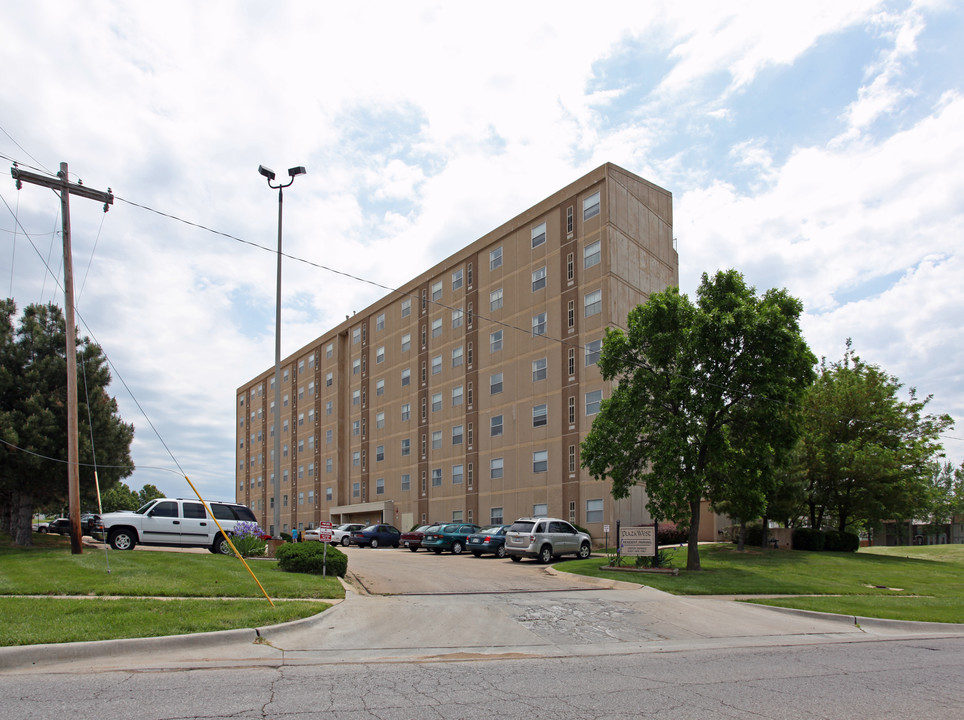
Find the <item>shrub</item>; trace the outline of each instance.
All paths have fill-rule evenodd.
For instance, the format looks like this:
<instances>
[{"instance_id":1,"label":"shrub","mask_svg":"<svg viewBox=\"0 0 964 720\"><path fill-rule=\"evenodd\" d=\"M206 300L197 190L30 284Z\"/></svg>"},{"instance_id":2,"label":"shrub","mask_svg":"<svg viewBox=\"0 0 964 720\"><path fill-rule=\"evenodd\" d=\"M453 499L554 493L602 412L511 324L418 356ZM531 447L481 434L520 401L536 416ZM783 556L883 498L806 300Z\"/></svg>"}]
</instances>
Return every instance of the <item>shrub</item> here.
<instances>
[{"instance_id":1,"label":"shrub","mask_svg":"<svg viewBox=\"0 0 964 720\"><path fill-rule=\"evenodd\" d=\"M673 523L659 523L657 529L657 545L671 545L686 544L688 541L688 529L679 527Z\"/></svg>"},{"instance_id":2,"label":"shrub","mask_svg":"<svg viewBox=\"0 0 964 720\"><path fill-rule=\"evenodd\" d=\"M824 551L833 552L841 551L843 543L841 533L835 530L824 531L825 541L823 549Z\"/></svg>"},{"instance_id":3,"label":"shrub","mask_svg":"<svg viewBox=\"0 0 964 720\"><path fill-rule=\"evenodd\" d=\"M834 530L825 531L826 541L824 548L825 551L843 552L856 552L859 548L860 543L859 536L853 533L845 532L841 532Z\"/></svg>"},{"instance_id":4,"label":"shrub","mask_svg":"<svg viewBox=\"0 0 964 720\"><path fill-rule=\"evenodd\" d=\"M265 554L267 544L263 538L264 532L256 522L237 522L231 538L232 542L239 553L244 557L248 557L261 556Z\"/></svg>"},{"instance_id":5,"label":"shrub","mask_svg":"<svg viewBox=\"0 0 964 720\"><path fill-rule=\"evenodd\" d=\"M825 545L825 535L822 531L810 528L795 528L792 534L792 545L794 550L822 551Z\"/></svg>"},{"instance_id":6,"label":"shrub","mask_svg":"<svg viewBox=\"0 0 964 720\"><path fill-rule=\"evenodd\" d=\"M327 565L327 574L344 577L347 570L348 559L346 555L335 547L331 546L327 547L327 564L325 558L325 549L326 543L314 542L290 543L282 545L276 549L275 553L280 569L289 572L296 572L322 575Z\"/></svg>"}]
</instances>

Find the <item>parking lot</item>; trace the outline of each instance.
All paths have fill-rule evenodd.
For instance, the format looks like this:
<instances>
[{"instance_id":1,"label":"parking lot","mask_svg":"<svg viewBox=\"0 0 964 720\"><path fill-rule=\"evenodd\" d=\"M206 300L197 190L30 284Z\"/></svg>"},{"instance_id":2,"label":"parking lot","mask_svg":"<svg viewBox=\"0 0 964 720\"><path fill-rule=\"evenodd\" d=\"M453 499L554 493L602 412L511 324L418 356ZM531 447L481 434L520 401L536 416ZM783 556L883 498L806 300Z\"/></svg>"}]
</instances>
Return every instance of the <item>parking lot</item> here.
<instances>
[{"instance_id":1,"label":"parking lot","mask_svg":"<svg viewBox=\"0 0 964 720\"><path fill-rule=\"evenodd\" d=\"M449 553L436 554L423 550L413 552L403 549L383 548L371 549L352 546L342 549L349 557L348 568L353 584L357 583L360 591L377 595L461 594L548 591L559 591L585 588L586 584L576 578L548 573L545 566L533 560L526 560L518 563L488 555L476 558L469 554L453 555Z\"/></svg>"}]
</instances>

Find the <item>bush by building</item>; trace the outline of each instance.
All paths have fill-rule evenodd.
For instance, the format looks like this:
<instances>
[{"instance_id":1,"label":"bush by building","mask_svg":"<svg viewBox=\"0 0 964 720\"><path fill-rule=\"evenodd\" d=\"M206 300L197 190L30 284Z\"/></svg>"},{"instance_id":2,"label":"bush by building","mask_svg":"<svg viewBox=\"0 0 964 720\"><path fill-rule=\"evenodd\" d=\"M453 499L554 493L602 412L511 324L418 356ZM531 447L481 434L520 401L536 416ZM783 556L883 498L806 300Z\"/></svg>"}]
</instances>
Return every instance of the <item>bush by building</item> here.
<instances>
[{"instance_id":1,"label":"bush by building","mask_svg":"<svg viewBox=\"0 0 964 720\"><path fill-rule=\"evenodd\" d=\"M289 572L296 572L312 574L323 574L327 566L327 574L344 577L347 570L348 559L346 555L335 547L331 546L325 549L326 543L313 542L287 543L277 548L275 555L280 569Z\"/></svg>"}]
</instances>

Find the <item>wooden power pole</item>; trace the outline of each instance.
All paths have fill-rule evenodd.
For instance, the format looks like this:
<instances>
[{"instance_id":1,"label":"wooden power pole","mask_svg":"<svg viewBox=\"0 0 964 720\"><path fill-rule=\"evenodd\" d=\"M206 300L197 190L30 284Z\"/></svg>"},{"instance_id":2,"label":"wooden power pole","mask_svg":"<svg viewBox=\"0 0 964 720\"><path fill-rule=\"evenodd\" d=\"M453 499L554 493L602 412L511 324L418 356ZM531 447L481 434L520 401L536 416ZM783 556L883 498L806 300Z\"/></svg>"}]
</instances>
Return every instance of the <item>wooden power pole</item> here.
<instances>
[{"instance_id":1,"label":"wooden power pole","mask_svg":"<svg viewBox=\"0 0 964 720\"><path fill-rule=\"evenodd\" d=\"M62 161L57 178L26 172L14 166L11 170L11 175L17 182L18 190L23 182L50 188L59 194L61 200L63 247L66 339L67 383L68 496L72 554L82 554L82 534L80 517L77 376L76 354L77 356L70 231L69 198L71 194L103 202L105 213L113 202L113 196L110 189L106 192L89 189L80 183L70 183L68 179L68 164Z\"/></svg>"}]
</instances>

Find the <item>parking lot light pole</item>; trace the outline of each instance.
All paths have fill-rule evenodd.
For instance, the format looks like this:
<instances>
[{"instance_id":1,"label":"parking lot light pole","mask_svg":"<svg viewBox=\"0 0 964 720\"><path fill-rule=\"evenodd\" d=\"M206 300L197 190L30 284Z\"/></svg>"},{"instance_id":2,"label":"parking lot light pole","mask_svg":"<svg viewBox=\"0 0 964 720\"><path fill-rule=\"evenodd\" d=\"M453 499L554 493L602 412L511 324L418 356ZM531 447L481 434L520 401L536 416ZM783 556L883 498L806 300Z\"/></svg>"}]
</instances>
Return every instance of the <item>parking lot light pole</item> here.
<instances>
[{"instance_id":1,"label":"parking lot light pole","mask_svg":"<svg viewBox=\"0 0 964 720\"><path fill-rule=\"evenodd\" d=\"M272 538L280 538L280 507L281 463L280 443L281 421L281 368L281 287L282 265L282 233L283 189L288 187L293 183L296 176L305 174L306 170L302 165L288 169L290 180L284 184L272 184L276 176L275 172L259 164L258 173L266 178L270 188L278 190L278 217L276 303L274 387L274 419L273 466L274 478L273 501L274 509Z\"/></svg>"}]
</instances>

